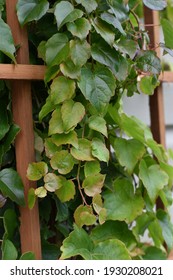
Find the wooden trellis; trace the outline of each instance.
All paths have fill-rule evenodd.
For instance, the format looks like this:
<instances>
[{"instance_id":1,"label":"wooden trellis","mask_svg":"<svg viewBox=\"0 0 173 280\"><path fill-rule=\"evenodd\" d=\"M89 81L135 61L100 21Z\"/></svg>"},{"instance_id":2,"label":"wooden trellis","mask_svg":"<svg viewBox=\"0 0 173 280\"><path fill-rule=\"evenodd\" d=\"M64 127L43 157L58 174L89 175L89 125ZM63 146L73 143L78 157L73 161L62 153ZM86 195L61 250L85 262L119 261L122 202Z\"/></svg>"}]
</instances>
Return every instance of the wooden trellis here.
<instances>
[{"instance_id":1,"label":"wooden trellis","mask_svg":"<svg viewBox=\"0 0 173 280\"><path fill-rule=\"evenodd\" d=\"M28 40L26 28L21 28L16 15L16 8L17 0L6 0L7 22L11 28L15 44L18 45L20 44L20 48L17 53L17 65L0 64L0 79L7 80L11 80L12 90L12 105L14 122L20 126L21 130L17 137L15 142L16 156L17 170L23 181L25 189L25 196L26 202L29 188L32 187L36 187L35 183L29 182L26 176L26 171L29 163L35 160L33 123L32 112L31 80L44 80L45 67L40 65L29 65L29 57ZM27 206L20 208L21 222L20 232L21 240L21 247L22 253L29 251L33 251L36 255L36 259L41 259L41 253L40 232L38 206L37 203L31 211ZM165 145L165 128L163 104L162 85L160 85L155 91L154 95L150 99L151 130L156 141L161 144ZM151 39L151 47L155 47L159 42L159 24L158 13L145 8L144 7L145 23ZM173 72L165 72L160 77L161 82L173 82Z\"/></svg>"}]
</instances>

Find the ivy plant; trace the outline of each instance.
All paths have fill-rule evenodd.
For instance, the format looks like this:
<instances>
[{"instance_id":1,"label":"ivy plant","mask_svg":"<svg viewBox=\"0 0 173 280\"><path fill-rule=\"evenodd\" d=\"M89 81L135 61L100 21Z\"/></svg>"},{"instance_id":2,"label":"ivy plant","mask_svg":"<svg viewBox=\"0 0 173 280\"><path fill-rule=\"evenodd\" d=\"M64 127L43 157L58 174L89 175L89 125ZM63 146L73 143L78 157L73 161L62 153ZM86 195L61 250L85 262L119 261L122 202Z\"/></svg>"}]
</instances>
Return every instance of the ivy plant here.
<instances>
[{"instance_id":1,"label":"ivy plant","mask_svg":"<svg viewBox=\"0 0 173 280\"><path fill-rule=\"evenodd\" d=\"M34 205L36 198L39 198L43 254L43 258L78 259L96 260L105 259L165 259L173 246L173 227L170 220L168 209L172 202L172 192L173 168L169 163L169 156L166 150L154 140L150 129L143 123L133 116L129 116L124 113L122 104L124 95L131 96L135 94L143 94L152 95L159 84L158 78L162 69L160 60L154 50L150 48L149 40L147 32L141 28L139 16L143 5L159 11L164 10L167 4L165 0L159 1L145 0L141 1L105 0L85 0L60 1L18 0L16 11L21 26L27 25L31 52L30 58L32 62L45 64L47 68L44 81L45 87L42 92L42 87L33 89L37 105L34 109L35 128L37 148L37 161L28 165L27 176L29 180L38 182L38 187L29 191L28 202L30 209ZM9 39L8 46L5 50L0 42L0 51L15 61L13 45ZM168 19L163 19L162 24L166 34L164 48L170 52L172 47L165 28ZM151 240L150 244L146 243L142 238L147 232ZM156 206L158 199L163 203L162 210ZM1 29L9 27L3 22Z\"/></svg>"}]
</instances>

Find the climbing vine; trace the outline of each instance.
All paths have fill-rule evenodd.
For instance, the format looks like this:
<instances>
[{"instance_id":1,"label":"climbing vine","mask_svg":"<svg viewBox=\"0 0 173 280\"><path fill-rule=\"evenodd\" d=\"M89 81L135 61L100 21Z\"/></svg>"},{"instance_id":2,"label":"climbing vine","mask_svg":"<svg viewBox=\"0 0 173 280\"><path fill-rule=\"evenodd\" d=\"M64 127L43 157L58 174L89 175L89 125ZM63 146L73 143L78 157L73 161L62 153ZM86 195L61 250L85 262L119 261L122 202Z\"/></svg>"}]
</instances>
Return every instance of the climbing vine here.
<instances>
[{"instance_id":1,"label":"climbing vine","mask_svg":"<svg viewBox=\"0 0 173 280\"><path fill-rule=\"evenodd\" d=\"M172 204L172 192L173 168L169 163L169 156L163 147L155 142L149 128L135 117L126 115L123 111L122 101L124 95L131 96L135 94L143 94L152 95L159 84L158 78L162 69L160 60L157 56L155 50L150 48L148 35L140 21L143 3L151 9L162 10L166 8L166 1L143 0L143 1L86 0L60 1L19 0L16 8L18 18L21 26L28 25L31 55L31 61L45 64L47 68L45 76L45 87L41 84L39 93L39 87L33 86L33 99L36 143L37 161L29 165L26 176L31 180L39 182L37 189L30 189L28 199L29 207L32 208L37 197L39 201L43 252L45 258L54 258L67 259L71 258L94 259L166 259L169 252L173 246L173 229L167 208ZM15 62L15 50L9 28L2 17L0 21L0 30L3 36L8 30L8 46L4 48L4 43L0 42L0 54L6 55ZM165 44L159 45L167 52L171 54L172 44L166 33ZM143 242L142 238L147 231L151 240L150 244ZM165 209L156 209L156 202L160 198ZM163 18L162 25L165 34L168 19ZM2 5L0 0L0 10Z\"/></svg>"}]
</instances>

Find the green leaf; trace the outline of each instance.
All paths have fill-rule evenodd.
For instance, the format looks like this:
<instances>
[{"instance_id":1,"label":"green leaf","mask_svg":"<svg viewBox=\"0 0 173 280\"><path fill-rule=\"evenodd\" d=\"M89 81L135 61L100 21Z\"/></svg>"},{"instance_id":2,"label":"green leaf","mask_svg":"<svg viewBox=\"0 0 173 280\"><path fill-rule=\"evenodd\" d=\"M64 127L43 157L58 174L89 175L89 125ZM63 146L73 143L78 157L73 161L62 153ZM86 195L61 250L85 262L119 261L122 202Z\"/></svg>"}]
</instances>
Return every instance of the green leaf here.
<instances>
[{"instance_id":1,"label":"green leaf","mask_svg":"<svg viewBox=\"0 0 173 280\"><path fill-rule=\"evenodd\" d=\"M104 208L106 208L107 212L107 220L115 220L131 222L138 216L141 214L144 206L144 202L140 194L134 193L134 188L131 182L127 179L122 178L120 179L115 180L112 191L108 190L104 193L103 198L104 196Z\"/></svg>"},{"instance_id":2,"label":"green leaf","mask_svg":"<svg viewBox=\"0 0 173 280\"><path fill-rule=\"evenodd\" d=\"M28 192L28 205L29 209L32 209L34 207L36 200L35 189L34 188L30 188Z\"/></svg>"},{"instance_id":3,"label":"green leaf","mask_svg":"<svg viewBox=\"0 0 173 280\"><path fill-rule=\"evenodd\" d=\"M62 61L65 61L68 56L69 52L69 49L68 38L65 34L61 33L56 33L58 34L55 34L47 41L46 46L46 62L48 65L49 66L59 65Z\"/></svg>"},{"instance_id":4,"label":"green leaf","mask_svg":"<svg viewBox=\"0 0 173 280\"><path fill-rule=\"evenodd\" d=\"M61 109L63 125L64 131L67 133L71 130L75 128L78 123L82 120L85 114L85 107L81 104L83 103L77 102L72 101L74 100L68 100L64 102Z\"/></svg>"},{"instance_id":5,"label":"green leaf","mask_svg":"<svg viewBox=\"0 0 173 280\"><path fill-rule=\"evenodd\" d=\"M58 244L54 244L47 242L49 241L44 240L42 244L42 252L43 260L55 260L59 259L60 255L60 251L59 246L56 245Z\"/></svg>"},{"instance_id":6,"label":"green leaf","mask_svg":"<svg viewBox=\"0 0 173 280\"><path fill-rule=\"evenodd\" d=\"M127 248L131 249L135 246L137 242L131 230L129 229L127 224L123 221L106 221L103 225L99 225L94 228L91 233L91 238L94 242L95 243L103 242L104 241L114 239L118 239L123 242L126 246Z\"/></svg>"},{"instance_id":7,"label":"green leaf","mask_svg":"<svg viewBox=\"0 0 173 280\"><path fill-rule=\"evenodd\" d=\"M78 80L80 76L81 71L81 67L80 66L76 66L72 60L69 57L66 61L60 64L60 69L63 75L67 77L72 79L76 79Z\"/></svg>"},{"instance_id":8,"label":"green leaf","mask_svg":"<svg viewBox=\"0 0 173 280\"><path fill-rule=\"evenodd\" d=\"M65 101L66 100L70 99L74 96L75 92L75 82L63 76L58 76L60 77L55 78L52 83L50 89L50 97L53 104L59 104Z\"/></svg>"},{"instance_id":9,"label":"green leaf","mask_svg":"<svg viewBox=\"0 0 173 280\"><path fill-rule=\"evenodd\" d=\"M73 168L74 164L74 160L71 154L66 150L63 150L59 152L58 151L54 154L50 161L50 163L53 169L56 170L61 174L68 174Z\"/></svg>"},{"instance_id":10,"label":"green leaf","mask_svg":"<svg viewBox=\"0 0 173 280\"><path fill-rule=\"evenodd\" d=\"M44 162L32 162L34 163L30 163L27 170L27 178L32 181L36 181L40 179L45 176L45 175L48 171L48 167L46 163Z\"/></svg>"},{"instance_id":11,"label":"green leaf","mask_svg":"<svg viewBox=\"0 0 173 280\"><path fill-rule=\"evenodd\" d=\"M104 136L108 137L107 130L106 122L102 117L95 115L93 117L92 115L89 119L89 128L99 132L103 134Z\"/></svg>"},{"instance_id":12,"label":"green leaf","mask_svg":"<svg viewBox=\"0 0 173 280\"><path fill-rule=\"evenodd\" d=\"M8 152L17 134L19 133L20 129L17 125L13 124L10 127L10 128L6 134L3 140L3 142L1 146L1 150L2 149L0 153L0 164L1 166L3 156L4 156L6 152ZM3 125L1 126L0 124L0 130L3 126ZM0 118L2 121L1 115ZM7 127L6 128L7 130Z\"/></svg>"},{"instance_id":13,"label":"green leaf","mask_svg":"<svg viewBox=\"0 0 173 280\"><path fill-rule=\"evenodd\" d=\"M91 146L91 142L89 140L85 139L79 139L78 142L78 148L72 147L71 149L71 153L74 158L78 160L85 161L93 161L94 159L92 155Z\"/></svg>"},{"instance_id":14,"label":"green leaf","mask_svg":"<svg viewBox=\"0 0 173 280\"><path fill-rule=\"evenodd\" d=\"M95 18L95 19L91 21L92 24L98 34L100 34L101 37L111 46L113 46L114 41L115 37L115 35L111 28L109 24L106 23L106 22L99 18Z\"/></svg>"},{"instance_id":15,"label":"green leaf","mask_svg":"<svg viewBox=\"0 0 173 280\"><path fill-rule=\"evenodd\" d=\"M146 51L140 51L136 59L136 64L137 66L142 72L152 74L160 74L161 70L162 70L161 67L160 59L157 57L155 52L153 51L148 50Z\"/></svg>"},{"instance_id":16,"label":"green leaf","mask_svg":"<svg viewBox=\"0 0 173 280\"><path fill-rule=\"evenodd\" d=\"M99 173L100 171L101 170L99 161L89 161L91 162L86 162L84 166L84 170L85 176L86 177L90 175L94 175Z\"/></svg>"},{"instance_id":17,"label":"green leaf","mask_svg":"<svg viewBox=\"0 0 173 280\"><path fill-rule=\"evenodd\" d=\"M162 252L164 251L158 248L153 246L151 246L147 247L145 250L144 248L145 255L142 256L142 259L147 260L167 260L167 256L165 252Z\"/></svg>"},{"instance_id":18,"label":"green leaf","mask_svg":"<svg viewBox=\"0 0 173 280\"><path fill-rule=\"evenodd\" d=\"M60 249L61 249L62 252L61 259L67 259L72 257L78 255L82 256L82 258L87 260L91 259L91 255L90 251L92 251L94 246L94 245L89 236L84 229L80 228L76 225L74 225L74 229L69 235L66 239L64 239L63 243Z\"/></svg>"},{"instance_id":19,"label":"green leaf","mask_svg":"<svg viewBox=\"0 0 173 280\"><path fill-rule=\"evenodd\" d=\"M133 228L133 234L134 232L135 236L139 236L139 235L143 236L145 232L148 228L151 223L155 220L155 215L153 213L147 212L149 213L145 212L147 213L141 213L143 214L138 217L137 217L136 221L136 225Z\"/></svg>"},{"instance_id":20,"label":"green leaf","mask_svg":"<svg viewBox=\"0 0 173 280\"><path fill-rule=\"evenodd\" d=\"M91 25L89 21L85 18L82 18L78 19L74 22L67 23L67 28L72 34L72 35L77 37L81 40L85 39L89 33L89 32L91 29Z\"/></svg>"},{"instance_id":21,"label":"green leaf","mask_svg":"<svg viewBox=\"0 0 173 280\"><path fill-rule=\"evenodd\" d=\"M40 198L43 198L47 196L47 190L43 187L39 187L35 189L35 195Z\"/></svg>"},{"instance_id":22,"label":"green leaf","mask_svg":"<svg viewBox=\"0 0 173 280\"><path fill-rule=\"evenodd\" d=\"M39 121L41 122L43 119L45 117L51 112L55 109L55 106L51 99L51 96L48 96L46 100L46 102L41 109L39 113Z\"/></svg>"},{"instance_id":23,"label":"green leaf","mask_svg":"<svg viewBox=\"0 0 173 280\"><path fill-rule=\"evenodd\" d=\"M111 9L111 10L119 21L122 21L120 22L127 20L128 18L129 9L127 3L122 0L115 0L117 1L111 0L107 0L107 2L109 5Z\"/></svg>"},{"instance_id":24,"label":"green leaf","mask_svg":"<svg viewBox=\"0 0 173 280\"><path fill-rule=\"evenodd\" d=\"M61 106L56 106L56 109L53 111L52 116L49 122L49 130L48 135L52 135L58 133L60 134L64 132L62 117L61 110Z\"/></svg>"},{"instance_id":25,"label":"green leaf","mask_svg":"<svg viewBox=\"0 0 173 280\"><path fill-rule=\"evenodd\" d=\"M15 52L15 48L13 39L11 31L9 26L0 18L0 32L1 36L0 45L0 52L1 52L8 56L14 63L16 62L14 54Z\"/></svg>"},{"instance_id":26,"label":"green leaf","mask_svg":"<svg viewBox=\"0 0 173 280\"><path fill-rule=\"evenodd\" d=\"M42 61L45 61L46 57L46 41L41 41L40 44L39 44L37 49L38 53L38 57L44 60Z\"/></svg>"},{"instance_id":27,"label":"green leaf","mask_svg":"<svg viewBox=\"0 0 173 280\"><path fill-rule=\"evenodd\" d=\"M63 241L63 245L60 248L62 252L61 259L66 259L70 258L74 256L80 255L83 259L88 260L118 260L123 259L121 260L131 259L128 251L124 244L120 241L116 239L108 240L99 243L95 245L94 244L89 236L84 229L80 228L75 225L74 224L74 229L67 238Z\"/></svg>"},{"instance_id":28,"label":"green leaf","mask_svg":"<svg viewBox=\"0 0 173 280\"><path fill-rule=\"evenodd\" d=\"M20 260L36 260L35 255L33 252L27 252L23 254L22 255L20 258Z\"/></svg>"},{"instance_id":29,"label":"green leaf","mask_svg":"<svg viewBox=\"0 0 173 280\"><path fill-rule=\"evenodd\" d=\"M90 51L90 46L87 42L86 40L82 41L78 40L71 40L70 43L70 50L71 58L75 65L80 67L84 65L90 57L91 49Z\"/></svg>"},{"instance_id":30,"label":"green leaf","mask_svg":"<svg viewBox=\"0 0 173 280\"><path fill-rule=\"evenodd\" d=\"M66 180L65 178L61 177L62 188L61 186L61 188L56 190L55 192L57 196L60 200L61 202L65 202L70 200L74 198L76 192L74 182L70 180Z\"/></svg>"},{"instance_id":31,"label":"green leaf","mask_svg":"<svg viewBox=\"0 0 173 280\"><path fill-rule=\"evenodd\" d=\"M92 155L97 158L101 161L108 162L109 160L109 151L106 147L106 146L102 141L101 139L97 138L93 138L92 143Z\"/></svg>"},{"instance_id":32,"label":"green leaf","mask_svg":"<svg viewBox=\"0 0 173 280\"><path fill-rule=\"evenodd\" d=\"M55 63L55 65L47 67L45 73L44 81L45 83L46 84L52 80L59 75L60 70L59 65L56 65ZM59 64L61 62L61 58L60 60Z\"/></svg>"},{"instance_id":33,"label":"green leaf","mask_svg":"<svg viewBox=\"0 0 173 280\"><path fill-rule=\"evenodd\" d=\"M165 172L166 172L169 177L169 183L170 189L172 187L173 177L173 166L167 163L161 162L160 165L161 169Z\"/></svg>"},{"instance_id":34,"label":"green leaf","mask_svg":"<svg viewBox=\"0 0 173 280\"><path fill-rule=\"evenodd\" d=\"M7 168L0 171L0 189L3 195L8 197L13 201L20 205L20 206L24 206L25 205L24 196L24 189L23 184L21 179L16 171L10 168Z\"/></svg>"},{"instance_id":35,"label":"green leaf","mask_svg":"<svg viewBox=\"0 0 173 280\"><path fill-rule=\"evenodd\" d=\"M120 21L119 22L118 18L111 14L107 12L105 12L101 14L101 19L107 22L107 23L112 25L117 29L124 35L126 35L125 31L124 31Z\"/></svg>"},{"instance_id":36,"label":"green leaf","mask_svg":"<svg viewBox=\"0 0 173 280\"><path fill-rule=\"evenodd\" d=\"M16 136L19 132L20 131L20 127L18 125L14 124L13 123L10 127L10 128L8 132L5 137L4 142L4 151L7 152L9 150L10 146L13 142L14 141Z\"/></svg>"},{"instance_id":37,"label":"green leaf","mask_svg":"<svg viewBox=\"0 0 173 280\"><path fill-rule=\"evenodd\" d=\"M92 253L92 259L95 260L131 260L130 254L129 253L123 242L119 241L121 240L114 239L112 240L108 240L98 243L95 247Z\"/></svg>"},{"instance_id":38,"label":"green leaf","mask_svg":"<svg viewBox=\"0 0 173 280\"><path fill-rule=\"evenodd\" d=\"M169 214L164 211L165 210L159 209L157 212L157 217L160 225L162 229L162 234L167 245L169 252L173 247L173 226L171 222Z\"/></svg>"},{"instance_id":39,"label":"green leaf","mask_svg":"<svg viewBox=\"0 0 173 280\"><path fill-rule=\"evenodd\" d=\"M88 68L83 68L81 72L81 79L79 83L79 87L86 99L90 101L90 102L97 110L100 113L104 111L114 93L116 86L115 79L110 70L103 66L98 66L93 72Z\"/></svg>"},{"instance_id":40,"label":"green leaf","mask_svg":"<svg viewBox=\"0 0 173 280\"><path fill-rule=\"evenodd\" d=\"M85 8L87 13L91 13L91 12L95 11L98 5L96 0L87 0L87 3L86 0L74 0L79 4L80 4Z\"/></svg>"},{"instance_id":41,"label":"green leaf","mask_svg":"<svg viewBox=\"0 0 173 280\"><path fill-rule=\"evenodd\" d=\"M167 1L165 0L143 0L144 5L145 5L149 8L155 10L164 10L162 9L166 8L167 4Z\"/></svg>"},{"instance_id":42,"label":"green leaf","mask_svg":"<svg viewBox=\"0 0 173 280\"><path fill-rule=\"evenodd\" d=\"M143 160L142 160L139 166L139 176L143 183L145 188L146 188L149 196L152 202L154 203L158 195L160 190L164 188L168 183L169 178L167 174L162 170L161 170L160 166L156 164L149 167L147 167L146 162Z\"/></svg>"},{"instance_id":43,"label":"green leaf","mask_svg":"<svg viewBox=\"0 0 173 280\"><path fill-rule=\"evenodd\" d=\"M76 148L78 148L78 140L77 135L75 131L72 131L67 134L56 134L51 137L52 141L55 145L59 146L67 144L69 144L75 147Z\"/></svg>"},{"instance_id":44,"label":"green leaf","mask_svg":"<svg viewBox=\"0 0 173 280\"><path fill-rule=\"evenodd\" d=\"M93 208L98 215L103 208L103 203L101 195L98 193L97 194L93 196L92 202Z\"/></svg>"},{"instance_id":45,"label":"green leaf","mask_svg":"<svg viewBox=\"0 0 173 280\"><path fill-rule=\"evenodd\" d=\"M17 5L17 14L20 24L23 25L34 20L38 20L45 15L49 8L49 2L46 0L27 0L29 1L22 0L18 0Z\"/></svg>"},{"instance_id":46,"label":"green leaf","mask_svg":"<svg viewBox=\"0 0 173 280\"><path fill-rule=\"evenodd\" d=\"M152 222L150 224L148 227L150 237L153 239L154 243L155 246L159 248L161 248L162 244L163 246L164 239L162 233L162 229L160 225L158 220L155 218L156 219Z\"/></svg>"},{"instance_id":47,"label":"green leaf","mask_svg":"<svg viewBox=\"0 0 173 280\"><path fill-rule=\"evenodd\" d=\"M133 59L136 53L139 48L139 46L135 40L134 42L134 40L122 37L119 41L117 41L119 42L114 44L114 47L124 54L130 55L128 56L132 59Z\"/></svg>"},{"instance_id":48,"label":"green leaf","mask_svg":"<svg viewBox=\"0 0 173 280\"><path fill-rule=\"evenodd\" d=\"M113 49L107 44L101 41L101 45L99 44L96 45L96 44L92 46L91 52L93 59L104 65L109 67L112 72L119 81L122 81L126 79L128 74L128 67L129 67L126 59L118 52L114 49Z\"/></svg>"},{"instance_id":49,"label":"green leaf","mask_svg":"<svg viewBox=\"0 0 173 280\"><path fill-rule=\"evenodd\" d=\"M45 182L44 187L45 189L50 192L54 192L58 189L62 187L61 180L56 174L52 173L47 173L44 177L44 184Z\"/></svg>"},{"instance_id":50,"label":"green leaf","mask_svg":"<svg viewBox=\"0 0 173 280\"><path fill-rule=\"evenodd\" d=\"M161 21L161 23L163 31L164 39L166 47L171 48L169 49L173 49L173 23L171 21L164 18L162 18Z\"/></svg>"},{"instance_id":51,"label":"green leaf","mask_svg":"<svg viewBox=\"0 0 173 280\"><path fill-rule=\"evenodd\" d=\"M19 221L18 223L16 212L12 209L7 209L4 214L3 221L4 225L5 233L3 237L4 241L6 239L13 240L17 229L19 225Z\"/></svg>"},{"instance_id":52,"label":"green leaf","mask_svg":"<svg viewBox=\"0 0 173 280\"><path fill-rule=\"evenodd\" d=\"M99 213L99 224L101 225L105 223L107 216L107 210L104 208L103 208L99 211L98 215Z\"/></svg>"},{"instance_id":53,"label":"green leaf","mask_svg":"<svg viewBox=\"0 0 173 280\"><path fill-rule=\"evenodd\" d=\"M173 50L170 48L166 47L164 43L160 43L159 45L163 50L163 55L168 54L173 57Z\"/></svg>"},{"instance_id":54,"label":"green leaf","mask_svg":"<svg viewBox=\"0 0 173 280\"><path fill-rule=\"evenodd\" d=\"M58 29L59 29L65 24L69 22L72 22L76 20L77 19L82 17L83 13L82 11L78 9L74 9L73 5L67 1L62 1L58 3L55 8L55 12L54 12L57 23Z\"/></svg>"},{"instance_id":55,"label":"green leaf","mask_svg":"<svg viewBox=\"0 0 173 280\"><path fill-rule=\"evenodd\" d=\"M75 223L80 227L82 227L84 225L93 225L96 221L96 216L94 215L91 207L87 206L85 206L81 205L77 207L74 213L74 215Z\"/></svg>"},{"instance_id":56,"label":"green leaf","mask_svg":"<svg viewBox=\"0 0 173 280\"><path fill-rule=\"evenodd\" d=\"M155 88L159 85L159 81L152 76L145 76L143 77L142 77L138 83L138 89L140 93L143 93L147 95L153 95L154 93Z\"/></svg>"},{"instance_id":57,"label":"green leaf","mask_svg":"<svg viewBox=\"0 0 173 280\"><path fill-rule=\"evenodd\" d=\"M16 249L14 245L10 240L7 239L3 241L2 257L3 260L16 260L18 255L17 249Z\"/></svg>"},{"instance_id":58,"label":"green leaf","mask_svg":"<svg viewBox=\"0 0 173 280\"><path fill-rule=\"evenodd\" d=\"M52 118L50 119L49 126L49 135L50 135L58 133L60 134L64 132L67 133L68 133L77 126L77 125L83 118L85 114L85 109L83 105L79 102L74 102L71 98L70 100L66 100L61 107L59 106L58 105L56 109L52 114Z\"/></svg>"},{"instance_id":59,"label":"green leaf","mask_svg":"<svg viewBox=\"0 0 173 280\"><path fill-rule=\"evenodd\" d=\"M95 175L90 175L85 178L82 185L87 196L93 197L95 195L101 193L103 185L104 185L105 177L105 175L101 174L93 174Z\"/></svg>"},{"instance_id":60,"label":"green leaf","mask_svg":"<svg viewBox=\"0 0 173 280\"><path fill-rule=\"evenodd\" d=\"M55 220L61 223L62 222L66 221L68 219L69 215L69 209L67 203L62 203L60 200L56 200L57 214Z\"/></svg>"},{"instance_id":61,"label":"green leaf","mask_svg":"<svg viewBox=\"0 0 173 280\"><path fill-rule=\"evenodd\" d=\"M8 105L6 99L3 98L3 100L1 97L0 102L0 140L2 140L2 139L6 134L9 130L10 129L10 125L8 119L8 114L7 107Z\"/></svg>"},{"instance_id":62,"label":"green leaf","mask_svg":"<svg viewBox=\"0 0 173 280\"><path fill-rule=\"evenodd\" d=\"M127 140L122 138L116 138L114 142L114 146L115 152L119 161L122 166L126 167L127 170L131 175L138 161L141 159L145 152L145 146L140 142L138 140L132 139Z\"/></svg>"},{"instance_id":63,"label":"green leaf","mask_svg":"<svg viewBox=\"0 0 173 280\"><path fill-rule=\"evenodd\" d=\"M46 138L44 143L45 149L45 153L48 158L52 158L52 157L55 153L56 151L57 153L58 148L53 142L51 138Z\"/></svg>"},{"instance_id":64,"label":"green leaf","mask_svg":"<svg viewBox=\"0 0 173 280\"><path fill-rule=\"evenodd\" d=\"M147 138L147 140L153 140L151 132L148 126L135 117L134 116L130 116L130 117L123 113L121 116L121 121L119 124L122 129L126 132L128 136L132 137L137 140L143 143L145 143Z\"/></svg>"}]
</instances>

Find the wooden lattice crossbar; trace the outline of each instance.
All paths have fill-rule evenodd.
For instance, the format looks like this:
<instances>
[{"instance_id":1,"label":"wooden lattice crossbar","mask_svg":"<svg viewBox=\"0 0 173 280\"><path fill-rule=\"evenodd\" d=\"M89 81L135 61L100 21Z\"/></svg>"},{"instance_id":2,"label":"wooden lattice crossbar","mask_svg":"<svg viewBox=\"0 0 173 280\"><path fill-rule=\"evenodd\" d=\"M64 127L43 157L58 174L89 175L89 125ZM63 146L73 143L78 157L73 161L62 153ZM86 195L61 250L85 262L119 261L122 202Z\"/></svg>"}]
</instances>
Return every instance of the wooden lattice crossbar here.
<instances>
[{"instance_id":1,"label":"wooden lattice crossbar","mask_svg":"<svg viewBox=\"0 0 173 280\"><path fill-rule=\"evenodd\" d=\"M31 80L44 80L44 78L46 67L41 65L29 65L29 54L27 33L26 29L20 27L16 14L16 6L17 0L6 0L7 22L11 28L15 44L21 46L17 54L17 65L9 64L0 64L0 79L7 80L11 80L12 88L12 105L14 120L14 122L20 126L21 130L17 137L15 142L16 156L17 170L23 180L25 191L25 196L26 202L29 188L32 187L36 187L35 182L29 182L26 176L26 171L29 163L35 160L33 123L32 114ZM40 232L38 206L37 203L31 211L27 206L20 208L21 222L20 232L21 240L21 247L22 253L29 251L33 251L35 253L36 259L41 259L41 251ZM165 128L163 106L162 86L160 86L155 90L155 94L150 99L151 130L156 141L164 145L165 145ZM158 26L159 21L158 14L144 7L145 22L151 39L151 47L155 47L159 42L158 33L159 35ZM173 82L173 72L165 72L160 75L160 82Z\"/></svg>"}]
</instances>

